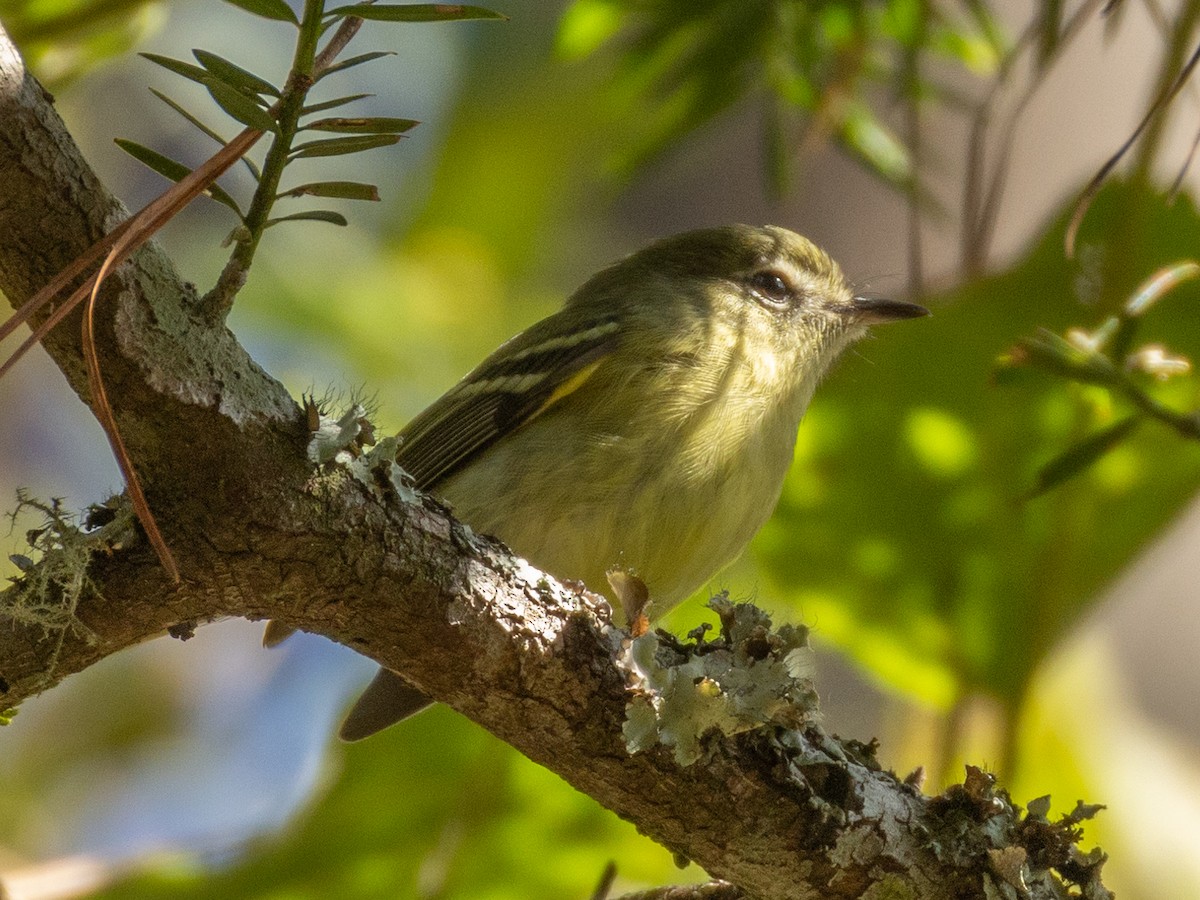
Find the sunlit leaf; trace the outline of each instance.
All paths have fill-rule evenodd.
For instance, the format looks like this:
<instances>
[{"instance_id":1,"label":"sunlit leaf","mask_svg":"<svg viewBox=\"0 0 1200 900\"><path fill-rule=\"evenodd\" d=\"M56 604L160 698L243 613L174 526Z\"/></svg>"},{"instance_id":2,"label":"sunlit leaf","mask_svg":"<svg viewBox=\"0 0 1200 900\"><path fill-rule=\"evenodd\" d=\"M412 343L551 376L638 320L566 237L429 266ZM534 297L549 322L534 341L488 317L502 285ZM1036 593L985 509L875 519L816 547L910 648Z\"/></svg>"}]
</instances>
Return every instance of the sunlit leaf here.
<instances>
[{"instance_id":1,"label":"sunlit leaf","mask_svg":"<svg viewBox=\"0 0 1200 900\"><path fill-rule=\"evenodd\" d=\"M190 173L192 169L148 147L126 139L115 139L115 143L124 151L154 171L174 182L180 181ZM242 214L235 200L217 184L213 184L205 193L211 198L227 206L241 218Z\"/></svg>"},{"instance_id":2,"label":"sunlit leaf","mask_svg":"<svg viewBox=\"0 0 1200 900\"><path fill-rule=\"evenodd\" d=\"M44 85L55 91L105 60L124 54L143 42L156 28L161 17L159 0L0 0L0 19L8 36L20 50L23 61Z\"/></svg>"},{"instance_id":3,"label":"sunlit leaf","mask_svg":"<svg viewBox=\"0 0 1200 900\"><path fill-rule=\"evenodd\" d=\"M263 94L274 97L280 97L280 91L269 82L237 65L217 55L201 49L194 49L193 54L205 69L229 85L253 94Z\"/></svg>"},{"instance_id":4,"label":"sunlit leaf","mask_svg":"<svg viewBox=\"0 0 1200 900\"><path fill-rule=\"evenodd\" d=\"M1009 48L1009 43L1005 36L1005 30L998 20L995 11L985 0L965 0L964 5L969 12L984 39L990 48L990 54L994 59L998 60L1006 54Z\"/></svg>"},{"instance_id":5,"label":"sunlit leaf","mask_svg":"<svg viewBox=\"0 0 1200 900\"><path fill-rule=\"evenodd\" d=\"M225 0L227 3L259 16L270 19L287 22L298 25L299 23L293 11L284 0Z\"/></svg>"},{"instance_id":6,"label":"sunlit leaf","mask_svg":"<svg viewBox=\"0 0 1200 900\"><path fill-rule=\"evenodd\" d=\"M397 134L405 132L419 124L416 120L399 118L381 117L370 117L368 118L330 118L313 121L303 126L303 130L307 130L355 134Z\"/></svg>"},{"instance_id":7,"label":"sunlit leaf","mask_svg":"<svg viewBox=\"0 0 1200 900\"><path fill-rule=\"evenodd\" d=\"M290 156L294 158L322 157L354 153L395 144L401 139L401 135L387 134L365 135L314 141L295 145Z\"/></svg>"},{"instance_id":8,"label":"sunlit leaf","mask_svg":"<svg viewBox=\"0 0 1200 900\"><path fill-rule=\"evenodd\" d=\"M619 29L622 23L621 4L615 0L576 0L566 10L561 19L556 41L556 51L565 59L579 59L593 52L610 39Z\"/></svg>"},{"instance_id":9,"label":"sunlit leaf","mask_svg":"<svg viewBox=\"0 0 1200 900\"><path fill-rule=\"evenodd\" d=\"M480 6L449 4L380 4L372 5L359 4L327 10L326 15L340 17L353 16L369 20L393 22L420 22L477 19L506 20L506 16Z\"/></svg>"},{"instance_id":10,"label":"sunlit leaf","mask_svg":"<svg viewBox=\"0 0 1200 900\"><path fill-rule=\"evenodd\" d=\"M937 706L950 706L965 694L982 689L1012 710L1020 705L1039 664L1101 596L1101 591L1200 488L1200 445L1157 427L1134 428L1140 409L1103 386L1113 381L1112 365L1059 336L1071 326L1095 321L1095 310L1079 304L1074 291L1089 267L1064 259L1060 243L1068 215L1063 212L1027 256L1009 270L924 301L936 311L932 319L890 326L859 351L869 366L850 359L819 390L799 434L796 456L777 513L753 545L764 579L761 594L794 602L797 616L813 626L814 638L839 647L891 689ZM1119 278L1104 286L1116 310L1147 276L1193 253L1200 216L1189 197L1168 206L1157 197L1122 186L1102 191L1080 237L1092 253L1111 256L1104 269ZM1195 358L1200 352L1200 334L1190 317L1158 313L1139 318L1141 337ZM1036 337L1023 345L1026 369L1040 374L998 386L987 361L1025 333ZM1180 409L1196 405L1200 380L1194 373L1155 387L1159 399ZM1061 485L1050 498L1022 503L1024 494L1040 477ZM1200 287L1193 281L1175 286L1181 305L1200 302ZM1140 228L1116 241L1110 237L1119 223L1134 219ZM1062 483L1061 478L1090 464L1087 483ZM1114 421L1078 446L1080 429Z\"/></svg>"},{"instance_id":11,"label":"sunlit leaf","mask_svg":"<svg viewBox=\"0 0 1200 900\"><path fill-rule=\"evenodd\" d=\"M278 196L286 197L313 196L370 201L380 201L377 185L346 181L328 181L304 184L283 192Z\"/></svg>"},{"instance_id":12,"label":"sunlit leaf","mask_svg":"<svg viewBox=\"0 0 1200 900\"><path fill-rule=\"evenodd\" d=\"M1200 277L1200 265L1191 260L1186 260L1162 269L1141 285L1138 288L1124 305L1124 315L1135 317L1143 315L1168 293L1182 283Z\"/></svg>"},{"instance_id":13,"label":"sunlit leaf","mask_svg":"<svg viewBox=\"0 0 1200 900\"><path fill-rule=\"evenodd\" d=\"M1109 360L1102 355L1076 345L1046 328L1038 328L1032 336L1024 337L1019 341L1014 361L1020 364L1030 365L1066 379L1092 384L1107 385L1114 381L1115 373Z\"/></svg>"},{"instance_id":14,"label":"sunlit leaf","mask_svg":"<svg viewBox=\"0 0 1200 900\"><path fill-rule=\"evenodd\" d=\"M984 36L955 29L935 28L928 39L928 48L958 61L969 71L980 76L992 75L998 67L1002 58L994 44Z\"/></svg>"},{"instance_id":15,"label":"sunlit leaf","mask_svg":"<svg viewBox=\"0 0 1200 900\"><path fill-rule=\"evenodd\" d=\"M345 227L349 223L344 216L334 211L322 210L311 210L271 219L267 223L268 228L284 222L299 221L318 221Z\"/></svg>"},{"instance_id":16,"label":"sunlit leaf","mask_svg":"<svg viewBox=\"0 0 1200 900\"><path fill-rule=\"evenodd\" d=\"M842 130L843 139L873 166L877 172L890 181L900 184L907 183L912 174L910 157L906 147L876 115L866 106L852 103L847 110Z\"/></svg>"}]
</instances>

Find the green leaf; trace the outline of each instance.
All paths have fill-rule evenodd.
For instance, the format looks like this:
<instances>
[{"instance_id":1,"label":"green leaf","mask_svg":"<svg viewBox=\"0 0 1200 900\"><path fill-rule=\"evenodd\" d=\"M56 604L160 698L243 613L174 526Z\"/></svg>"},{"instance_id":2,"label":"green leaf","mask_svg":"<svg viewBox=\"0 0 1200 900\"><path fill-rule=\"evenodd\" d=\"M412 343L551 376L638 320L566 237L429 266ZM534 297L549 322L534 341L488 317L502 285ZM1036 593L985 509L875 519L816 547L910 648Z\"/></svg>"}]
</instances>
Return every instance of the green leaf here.
<instances>
[{"instance_id":1,"label":"green leaf","mask_svg":"<svg viewBox=\"0 0 1200 900\"><path fill-rule=\"evenodd\" d=\"M990 49L990 56L996 60L1003 58L1009 50L1008 42L1005 37L1005 32L993 10L985 0L966 0L965 5L982 38L988 45Z\"/></svg>"},{"instance_id":2,"label":"green leaf","mask_svg":"<svg viewBox=\"0 0 1200 900\"><path fill-rule=\"evenodd\" d=\"M335 64L323 70L317 79L319 81L329 75L341 71L385 57L397 55L392 51L375 51L349 58L341 62Z\"/></svg>"},{"instance_id":3,"label":"green leaf","mask_svg":"<svg viewBox=\"0 0 1200 900\"><path fill-rule=\"evenodd\" d=\"M225 2L251 13L269 19L288 22L297 26L299 23L294 13L284 0L225 0Z\"/></svg>"},{"instance_id":4,"label":"green leaf","mask_svg":"<svg viewBox=\"0 0 1200 900\"><path fill-rule=\"evenodd\" d=\"M1018 343L1016 355L1019 363L1029 365L1062 377L1090 384L1112 385L1118 376L1110 360L1098 353L1085 350L1046 328L1039 328L1034 335L1024 338Z\"/></svg>"},{"instance_id":5,"label":"green leaf","mask_svg":"<svg viewBox=\"0 0 1200 900\"><path fill-rule=\"evenodd\" d=\"M118 138L114 141L120 148L154 171L174 182L178 182L192 172L191 168L141 144L125 139ZM242 214L236 202L224 189L214 183L205 192L210 198L227 206L242 219Z\"/></svg>"},{"instance_id":6,"label":"green leaf","mask_svg":"<svg viewBox=\"0 0 1200 900\"><path fill-rule=\"evenodd\" d=\"M400 135L366 135L314 141L297 145L290 154L292 158L305 158L330 156L354 153L394 144L400 140Z\"/></svg>"},{"instance_id":7,"label":"green leaf","mask_svg":"<svg viewBox=\"0 0 1200 900\"><path fill-rule=\"evenodd\" d=\"M154 88L150 88L151 93L167 105L204 134L220 145L224 145L229 142L214 130L210 128L173 99ZM247 156L242 156L241 161L246 166L253 178L257 181L261 178L261 173L257 165Z\"/></svg>"},{"instance_id":8,"label":"green leaf","mask_svg":"<svg viewBox=\"0 0 1200 900\"><path fill-rule=\"evenodd\" d=\"M307 115L328 110L355 102L359 100L375 96L374 94L366 93L360 93L346 96L310 105L303 108L302 115Z\"/></svg>"},{"instance_id":9,"label":"green leaf","mask_svg":"<svg viewBox=\"0 0 1200 900\"><path fill-rule=\"evenodd\" d=\"M270 227L284 222L295 221L319 221L345 227L348 223L344 216L336 212L325 210L311 210L268 220L265 226Z\"/></svg>"},{"instance_id":10,"label":"green leaf","mask_svg":"<svg viewBox=\"0 0 1200 900\"><path fill-rule=\"evenodd\" d=\"M874 170L893 183L906 184L912 176L911 160L905 145L867 105L858 103L849 103L847 107L841 133L843 140L870 164Z\"/></svg>"},{"instance_id":11,"label":"green leaf","mask_svg":"<svg viewBox=\"0 0 1200 900\"><path fill-rule=\"evenodd\" d=\"M180 104L155 88L150 88L151 93L167 105L187 121L215 142L222 145L226 144L227 140L196 117Z\"/></svg>"},{"instance_id":12,"label":"green leaf","mask_svg":"<svg viewBox=\"0 0 1200 900\"><path fill-rule=\"evenodd\" d=\"M370 117L368 118L328 118L315 121L303 126L302 130L308 130L354 134L396 134L405 132L416 126L420 122L410 119L383 117Z\"/></svg>"},{"instance_id":13,"label":"green leaf","mask_svg":"<svg viewBox=\"0 0 1200 900\"><path fill-rule=\"evenodd\" d=\"M210 78L205 86L216 103L231 117L245 125L266 132L278 132L278 124L267 110L238 90L218 80Z\"/></svg>"},{"instance_id":14,"label":"green leaf","mask_svg":"<svg viewBox=\"0 0 1200 900\"><path fill-rule=\"evenodd\" d=\"M1142 420L1134 414L1090 436L1067 450L1043 466L1038 472L1036 484L1026 497L1032 498L1044 493L1086 470L1128 437Z\"/></svg>"},{"instance_id":15,"label":"green leaf","mask_svg":"<svg viewBox=\"0 0 1200 900\"><path fill-rule=\"evenodd\" d=\"M246 125L264 131L277 131L277 123L260 104L256 94L248 93L226 82L208 70L182 61L152 53L141 53L143 57L169 70L204 86L219 106L234 119Z\"/></svg>"},{"instance_id":16,"label":"green leaf","mask_svg":"<svg viewBox=\"0 0 1200 900\"><path fill-rule=\"evenodd\" d=\"M205 69L180 60L158 54L147 52L143 52L138 55L152 62L188 79L206 86L213 80L214 76Z\"/></svg>"},{"instance_id":17,"label":"green leaf","mask_svg":"<svg viewBox=\"0 0 1200 900\"><path fill-rule=\"evenodd\" d=\"M351 16L374 21L405 22L449 21L473 19L507 20L506 16L479 6L448 4L383 4L373 5L358 4L351 6L340 7L329 11L325 15L339 17Z\"/></svg>"},{"instance_id":18,"label":"green leaf","mask_svg":"<svg viewBox=\"0 0 1200 900\"><path fill-rule=\"evenodd\" d=\"M233 87L251 94L263 94L273 97L279 97L281 93L274 85L258 76L217 55L204 50L194 49L193 54L205 69L220 80Z\"/></svg>"},{"instance_id":19,"label":"green leaf","mask_svg":"<svg viewBox=\"0 0 1200 900\"><path fill-rule=\"evenodd\" d=\"M306 184L295 187L279 194L280 198L287 197L312 196L369 201L380 201L377 185L346 181L327 181Z\"/></svg>"}]
</instances>

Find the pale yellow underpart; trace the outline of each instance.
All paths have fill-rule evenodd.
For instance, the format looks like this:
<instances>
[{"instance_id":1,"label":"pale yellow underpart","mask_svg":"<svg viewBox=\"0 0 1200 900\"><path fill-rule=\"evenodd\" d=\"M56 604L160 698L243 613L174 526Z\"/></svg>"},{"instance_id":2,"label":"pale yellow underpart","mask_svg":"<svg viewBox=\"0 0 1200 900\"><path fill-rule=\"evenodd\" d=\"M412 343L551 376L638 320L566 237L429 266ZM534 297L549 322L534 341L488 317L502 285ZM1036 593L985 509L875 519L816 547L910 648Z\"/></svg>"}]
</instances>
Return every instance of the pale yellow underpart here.
<instances>
[{"instance_id":1,"label":"pale yellow underpart","mask_svg":"<svg viewBox=\"0 0 1200 900\"><path fill-rule=\"evenodd\" d=\"M734 560L772 513L793 455L797 426L826 365L813 365L811 356L830 362L853 335L837 335L835 346L808 355L808 364L799 364L800 347L773 349L769 341L746 341L757 321L706 322L707 341L681 340L679 346L690 349L705 346L705 356L694 365L631 365L630 359L644 350L635 344L591 365L561 386L537 417L497 443L478 461L450 478L439 490L455 507L458 516L483 533L497 534L518 553L555 576L584 581L592 590L612 596L605 571L615 566L637 573L648 588L656 616L696 591L717 572ZM654 396L660 400L653 409L629 408L626 398ZM659 342L654 349L661 359L669 356Z\"/></svg>"}]
</instances>

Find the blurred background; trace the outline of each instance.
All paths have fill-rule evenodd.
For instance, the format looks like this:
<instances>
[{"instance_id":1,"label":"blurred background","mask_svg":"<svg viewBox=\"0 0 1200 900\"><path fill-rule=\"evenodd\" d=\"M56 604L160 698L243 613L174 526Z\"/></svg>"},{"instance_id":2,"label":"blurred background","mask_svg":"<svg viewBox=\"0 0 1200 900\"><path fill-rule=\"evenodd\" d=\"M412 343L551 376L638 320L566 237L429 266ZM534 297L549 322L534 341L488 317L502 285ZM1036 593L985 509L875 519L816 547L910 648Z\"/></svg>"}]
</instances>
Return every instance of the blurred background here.
<instances>
[{"instance_id":1,"label":"blurred background","mask_svg":"<svg viewBox=\"0 0 1200 900\"><path fill-rule=\"evenodd\" d=\"M1197 612L1200 444L1140 412L1128 395L1072 380L1009 351L1039 330L1094 329L1159 270L1197 254L1196 174L1183 171L1200 119L1197 90L1187 85L1143 136L1083 217L1074 260L1063 254L1064 226L1085 185L1133 131L1196 43L1197 3L882 4L495 0L509 21L366 26L350 51L395 54L331 77L329 95L371 93L346 113L420 119L400 144L360 155L306 161L290 182L346 178L380 185L381 203L330 202L350 224L289 223L270 230L229 324L257 361L293 392L370 399L381 434L394 432L502 340L551 311L593 271L663 234L732 221L784 224L827 248L861 292L921 299L935 318L881 332L844 358L810 407L780 508L747 557L710 584L813 629L812 669L830 731L881 742L880 759L902 775L924 765L929 791L960 779L964 761L994 769L1020 802L1051 793L1055 817L1082 799L1108 806L1086 830L1111 856L1105 880L1123 899L1200 897L1200 616ZM261 624L232 620L203 628L187 643L164 638L109 659L25 706L0 736L0 879L12 900L58 897L589 897L607 860L618 863L618 891L701 877L623 822L444 707L357 746L331 738L341 712L375 666L346 649L304 634L271 652L260 648ZM101 178L133 209L155 196L164 182L112 143L127 137L195 166L215 147L146 89L166 92L228 136L237 131L200 89L136 55L135 50L188 59L201 46L282 84L295 31L218 1L0 0L0 16ZM49 362L36 354L0 384L0 495L14 508L17 488L81 509L122 487L102 433ZM202 198L160 236L185 278L207 290L223 267L230 212ZM1129 354L1161 345L1169 359L1200 355L1196 287L1168 291L1142 318ZM1151 361L1132 377L1140 391L1185 414L1200 405L1196 376ZM667 626L684 632L709 614L695 601L672 612ZM6 538L5 553L25 553L26 514ZM246 198L253 184L236 169L225 187Z\"/></svg>"}]
</instances>

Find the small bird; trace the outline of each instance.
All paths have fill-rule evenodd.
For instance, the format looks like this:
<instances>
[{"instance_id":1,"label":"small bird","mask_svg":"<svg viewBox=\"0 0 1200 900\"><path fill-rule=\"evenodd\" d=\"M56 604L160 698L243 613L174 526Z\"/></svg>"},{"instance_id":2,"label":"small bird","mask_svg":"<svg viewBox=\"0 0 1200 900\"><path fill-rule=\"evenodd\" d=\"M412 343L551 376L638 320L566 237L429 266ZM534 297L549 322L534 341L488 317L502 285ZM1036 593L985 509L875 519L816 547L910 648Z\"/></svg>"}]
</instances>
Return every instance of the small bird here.
<instances>
[{"instance_id":1,"label":"small bird","mask_svg":"<svg viewBox=\"0 0 1200 900\"><path fill-rule=\"evenodd\" d=\"M457 517L479 532L495 535L538 568L621 602L627 618L663 613L693 593L738 556L775 509L793 454L799 423L821 377L845 348L866 334L870 325L928 315L926 308L904 301L855 297L835 262L809 240L782 227L733 225L693 231L659 240L593 276L566 301L565 307L505 343L401 432L397 461L422 488L448 500ZM432 701L394 672L382 668L341 726L341 738L361 739L417 711Z\"/></svg>"}]
</instances>

